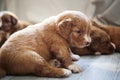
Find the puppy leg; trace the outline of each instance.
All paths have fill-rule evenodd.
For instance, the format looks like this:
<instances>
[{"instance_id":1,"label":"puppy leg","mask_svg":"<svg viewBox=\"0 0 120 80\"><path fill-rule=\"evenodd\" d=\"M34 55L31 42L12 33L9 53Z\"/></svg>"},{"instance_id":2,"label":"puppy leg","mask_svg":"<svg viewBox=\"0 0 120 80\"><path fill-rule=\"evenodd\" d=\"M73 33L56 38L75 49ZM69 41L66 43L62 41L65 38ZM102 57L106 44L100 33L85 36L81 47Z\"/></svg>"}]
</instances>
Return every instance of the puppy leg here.
<instances>
[{"instance_id":1,"label":"puppy leg","mask_svg":"<svg viewBox=\"0 0 120 80\"><path fill-rule=\"evenodd\" d=\"M70 55L69 48L68 48L65 46L59 46L61 45L57 46L56 44L51 46L53 46L51 49L51 50L56 58L59 60L60 60L62 67L63 65L66 69L67 68L73 72L76 72L74 73L79 72L80 72L80 70L79 66L75 65L72 60Z\"/></svg>"},{"instance_id":2,"label":"puppy leg","mask_svg":"<svg viewBox=\"0 0 120 80\"><path fill-rule=\"evenodd\" d=\"M80 59L80 56L75 54L71 51L71 49L68 50L70 51L72 60L77 61Z\"/></svg>"},{"instance_id":3,"label":"puppy leg","mask_svg":"<svg viewBox=\"0 0 120 80\"><path fill-rule=\"evenodd\" d=\"M49 77L62 77L69 76L72 72L71 71L67 69L54 67L49 65L45 60L44 63L45 64L37 64L36 68L35 66L35 72L33 73L39 76L46 77L46 76Z\"/></svg>"},{"instance_id":4,"label":"puppy leg","mask_svg":"<svg viewBox=\"0 0 120 80\"><path fill-rule=\"evenodd\" d=\"M16 63L17 65L10 66L13 68L11 69L13 70L9 71L15 74L27 74L31 73L39 76L50 77L62 77L69 76L71 73L71 71L63 68L57 68L49 65L46 60L35 52L33 51L25 51L25 52L16 56L16 59L13 59L16 61L13 61L15 65Z\"/></svg>"}]
</instances>

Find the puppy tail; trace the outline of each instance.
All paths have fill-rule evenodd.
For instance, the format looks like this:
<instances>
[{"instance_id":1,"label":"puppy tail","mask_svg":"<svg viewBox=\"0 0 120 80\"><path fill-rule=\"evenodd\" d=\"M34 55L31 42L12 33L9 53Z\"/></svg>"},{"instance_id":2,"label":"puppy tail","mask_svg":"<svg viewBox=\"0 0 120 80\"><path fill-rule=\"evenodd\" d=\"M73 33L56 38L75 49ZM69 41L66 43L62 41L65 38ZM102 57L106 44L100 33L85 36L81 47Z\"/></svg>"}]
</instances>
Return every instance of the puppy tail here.
<instances>
[{"instance_id":1,"label":"puppy tail","mask_svg":"<svg viewBox=\"0 0 120 80\"><path fill-rule=\"evenodd\" d=\"M0 67L0 78L5 76L6 75L6 71Z\"/></svg>"}]
</instances>

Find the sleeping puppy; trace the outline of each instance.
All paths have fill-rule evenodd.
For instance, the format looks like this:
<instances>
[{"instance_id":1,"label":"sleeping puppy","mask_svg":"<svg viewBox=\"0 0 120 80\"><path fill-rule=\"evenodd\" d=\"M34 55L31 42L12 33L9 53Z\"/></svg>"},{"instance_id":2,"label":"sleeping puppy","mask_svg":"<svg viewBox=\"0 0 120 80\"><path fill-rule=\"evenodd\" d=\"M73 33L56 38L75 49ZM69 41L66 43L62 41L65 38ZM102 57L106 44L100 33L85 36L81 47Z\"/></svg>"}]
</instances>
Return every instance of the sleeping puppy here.
<instances>
[{"instance_id":1,"label":"sleeping puppy","mask_svg":"<svg viewBox=\"0 0 120 80\"><path fill-rule=\"evenodd\" d=\"M31 24L31 23L24 21L20 21L15 14L12 13L8 11L1 11L0 14L0 46L2 46L2 45L8 38L11 34L26 27Z\"/></svg>"},{"instance_id":2,"label":"sleeping puppy","mask_svg":"<svg viewBox=\"0 0 120 80\"><path fill-rule=\"evenodd\" d=\"M103 30L108 33L111 38L111 41L115 44L116 48L116 51L119 52L120 52L120 37L119 39L120 33L120 26L116 26L106 25L102 25L97 22L93 20L93 24L97 27Z\"/></svg>"},{"instance_id":3,"label":"sleeping puppy","mask_svg":"<svg viewBox=\"0 0 120 80\"><path fill-rule=\"evenodd\" d=\"M69 76L71 73L71 71L75 73L80 72L80 70L79 66L75 65L72 60L70 51L69 46L80 47L78 48L83 48L89 45L91 41L90 34L90 24L88 18L82 13L78 11L66 11L62 13L61 13L56 16L49 18L38 24L34 25L32 25L22 30L16 32L9 37L9 38L1 48L0 53L0 63L1 67L0 68L1 76L3 76L6 74L15 74L19 75L28 74L34 74L39 76L56 77L62 77ZM58 59L63 67L64 68L58 68L51 66L48 62L52 59Z\"/></svg>"},{"instance_id":4,"label":"sleeping puppy","mask_svg":"<svg viewBox=\"0 0 120 80\"><path fill-rule=\"evenodd\" d=\"M92 41L90 45L91 46L86 47L81 49L82 48L71 47L72 52L80 55L95 55L106 54L110 54L115 50L115 46L111 41L110 36L104 31L98 28L93 24L92 24L90 36L91 36Z\"/></svg>"}]
</instances>

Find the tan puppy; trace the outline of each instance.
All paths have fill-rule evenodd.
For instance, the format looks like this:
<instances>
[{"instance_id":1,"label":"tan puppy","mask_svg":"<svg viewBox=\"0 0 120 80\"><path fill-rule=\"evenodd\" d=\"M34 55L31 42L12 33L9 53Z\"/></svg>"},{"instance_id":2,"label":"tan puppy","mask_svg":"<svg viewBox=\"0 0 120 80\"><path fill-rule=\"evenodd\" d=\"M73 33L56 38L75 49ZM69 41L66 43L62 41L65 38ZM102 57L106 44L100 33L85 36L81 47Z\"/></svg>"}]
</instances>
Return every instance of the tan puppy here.
<instances>
[{"instance_id":1,"label":"tan puppy","mask_svg":"<svg viewBox=\"0 0 120 80\"><path fill-rule=\"evenodd\" d=\"M1 48L0 57L0 63L1 67L0 69L2 73L0 73L2 77L5 73L8 74L16 74L20 75L27 74L31 73L39 76L56 77L60 77L67 76L71 74L71 71L77 73L75 72L80 72L80 70L79 66L75 65L72 60L70 51L69 46L73 46L81 48L88 46L91 41L90 34L90 25L87 17L82 13L78 11L66 11L56 16L49 18L42 22L38 24L30 26L24 29L14 33L14 34L9 37L9 38ZM53 58L58 59L61 63L61 65L65 68L57 68L49 65L48 62Z\"/></svg>"},{"instance_id":2,"label":"tan puppy","mask_svg":"<svg viewBox=\"0 0 120 80\"><path fill-rule=\"evenodd\" d=\"M106 25L102 25L95 21L93 21L93 24L97 27L107 32L111 38L111 41L115 44L116 48L116 51L119 52L120 52L120 36L119 38L120 34L120 26L116 26Z\"/></svg>"},{"instance_id":3,"label":"tan puppy","mask_svg":"<svg viewBox=\"0 0 120 80\"><path fill-rule=\"evenodd\" d=\"M25 21L20 21L16 16L16 15L8 11L1 11L0 14L0 46L2 46L2 45L8 38L11 34L26 27L29 25L30 25L30 23Z\"/></svg>"},{"instance_id":4,"label":"tan puppy","mask_svg":"<svg viewBox=\"0 0 120 80\"><path fill-rule=\"evenodd\" d=\"M95 55L106 54L110 54L115 50L115 46L110 40L110 38L108 34L104 31L98 28L93 24L92 23L91 31L91 35L90 33L92 41L90 45L91 46L86 47L81 49L82 48L71 47L72 52L73 52L80 55Z\"/></svg>"}]
</instances>

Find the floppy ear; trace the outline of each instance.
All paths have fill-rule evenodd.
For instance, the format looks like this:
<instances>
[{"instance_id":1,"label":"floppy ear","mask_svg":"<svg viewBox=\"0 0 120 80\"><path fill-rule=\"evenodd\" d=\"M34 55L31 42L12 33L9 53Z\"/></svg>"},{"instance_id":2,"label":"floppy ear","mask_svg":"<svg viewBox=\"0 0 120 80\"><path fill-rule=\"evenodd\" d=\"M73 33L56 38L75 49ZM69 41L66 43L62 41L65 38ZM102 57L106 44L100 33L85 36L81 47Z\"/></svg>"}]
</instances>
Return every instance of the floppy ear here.
<instances>
[{"instance_id":1,"label":"floppy ear","mask_svg":"<svg viewBox=\"0 0 120 80\"><path fill-rule=\"evenodd\" d=\"M15 17L10 15L11 23L14 25L16 25L18 21Z\"/></svg>"},{"instance_id":2,"label":"floppy ear","mask_svg":"<svg viewBox=\"0 0 120 80\"><path fill-rule=\"evenodd\" d=\"M66 18L68 19L64 19L59 22L58 23L58 28L59 32L64 38L68 37L69 33L70 35L72 24L72 19L70 18Z\"/></svg>"}]
</instances>

